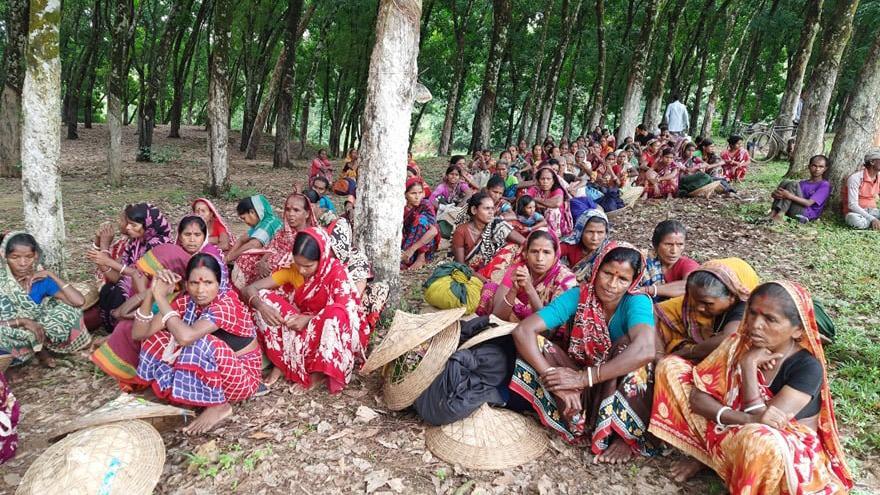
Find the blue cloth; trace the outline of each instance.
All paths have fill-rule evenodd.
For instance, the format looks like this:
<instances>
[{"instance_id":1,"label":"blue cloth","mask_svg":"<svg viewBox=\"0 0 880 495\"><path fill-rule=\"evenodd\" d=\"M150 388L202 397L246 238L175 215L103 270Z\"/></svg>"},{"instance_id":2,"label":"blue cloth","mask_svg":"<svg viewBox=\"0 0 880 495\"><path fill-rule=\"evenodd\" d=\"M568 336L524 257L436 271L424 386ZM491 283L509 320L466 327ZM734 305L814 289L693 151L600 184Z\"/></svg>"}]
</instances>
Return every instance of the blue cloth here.
<instances>
[{"instance_id":1,"label":"blue cloth","mask_svg":"<svg viewBox=\"0 0 880 495\"><path fill-rule=\"evenodd\" d=\"M29 294L29 297L37 304L41 304L46 297L53 297L60 289L56 282L51 277L47 277L32 284Z\"/></svg>"},{"instance_id":2,"label":"blue cloth","mask_svg":"<svg viewBox=\"0 0 880 495\"><path fill-rule=\"evenodd\" d=\"M319 201L319 203L318 203L320 207L335 213L336 212L335 207L331 200L326 196L322 196Z\"/></svg>"},{"instance_id":3,"label":"blue cloth","mask_svg":"<svg viewBox=\"0 0 880 495\"><path fill-rule=\"evenodd\" d=\"M627 293L623 297L608 324L610 337L613 342L627 333L631 327L643 324L653 327L655 323L651 298L644 294L635 295ZM537 313L544 322L548 329L554 329L570 321L575 315L580 297L580 287L576 286L568 290L559 296Z\"/></svg>"}]
</instances>

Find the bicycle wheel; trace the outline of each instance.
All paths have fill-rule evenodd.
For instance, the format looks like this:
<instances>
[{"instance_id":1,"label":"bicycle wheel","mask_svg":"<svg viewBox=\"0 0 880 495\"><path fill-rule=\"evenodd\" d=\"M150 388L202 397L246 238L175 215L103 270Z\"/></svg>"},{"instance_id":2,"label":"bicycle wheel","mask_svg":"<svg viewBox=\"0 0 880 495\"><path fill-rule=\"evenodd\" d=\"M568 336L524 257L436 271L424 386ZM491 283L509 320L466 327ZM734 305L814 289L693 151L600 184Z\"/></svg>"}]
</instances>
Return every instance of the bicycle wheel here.
<instances>
[{"instance_id":1,"label":"bicycle wheel","mask_svg":"<svg viewBox=\"0 0 880 495\"><path fill-rule=\"evenodd\" d=\"M759 163L765 163L774 159L778 153L778 147L776 139L768 132L758 132L750 136L746 144L747 150L751 156L752 161Z\"/></svg>"}]
</instances>

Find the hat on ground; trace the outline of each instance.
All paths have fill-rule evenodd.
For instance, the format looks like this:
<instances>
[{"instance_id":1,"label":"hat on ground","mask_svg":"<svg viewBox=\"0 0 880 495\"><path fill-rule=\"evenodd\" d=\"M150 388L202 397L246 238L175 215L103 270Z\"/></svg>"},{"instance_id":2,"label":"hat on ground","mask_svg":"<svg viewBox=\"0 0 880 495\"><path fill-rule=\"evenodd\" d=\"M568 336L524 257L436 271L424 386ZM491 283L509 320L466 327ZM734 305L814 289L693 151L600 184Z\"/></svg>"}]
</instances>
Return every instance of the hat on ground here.
<instances>
[{"instance_id":1,"label":"hat on ground","mask_svg":"<svg viewBox=\"0 0 880 495\"><path fill-rule=\"evenodd\" d=\"M456 308L447 310L417 315L398 310L386 335L382 341L372 352L363 367L363 373L369 373L381 367L420 345L458 321L465 314L466 308Z\"/></svg>"},{"instance_id":2,"label":"hat on ground","mask_svg":"<svg viewBox=\"0 0 880 495\"><path fill-rule=\"evenodd\" d=\"M131 395L122 393L117 398L95 410L63 425L49 437L51 442L69 433L90 427L121 421L141 419L150 422L154 419L176 416L181 417L194 416L194 411L166 404L159 404Z\"/></svg>"},{"instance_id":3,"label":"hat on ground","mask_svg":"<svg viewBox=\"0 0 880 495\"><path fill-rule=\"evenodd\" d=\"M541 456L548 446L547 436L540 426L531 419L509 410L492 408L484 404L468 417L453 423L427 429L425 438L428 449L439 458L449 463L472 469L499 470L511 468L534 460Z\"/></svg>"},{"instance_id":4,"label":"hat on ground","mask_svg":"<svg viewBox=\"0 0 880 495\"><path fill-rule=\"evenodd\" d=\"M867 153L866 154L863 161L868 162L874 160L880 160L880 148L876 148L871 150Z\"/></svg>"},{"instance_id":5,"label":"hat on ground","mask_svg":"<svg viewBox=\"0 0 880 495\"><path fill-rule=\"evenodd\" d=\"M693 197L697 197L708 198L712 196L717 190L721 185L721 181L714 181L689 193L688 196Z\"/></svg>"},{"instance_id":6,"label":"hat on ground","mask_svg":"<svg viewBox=\"0 0 880 495\"><path fill-rule=\"evenodd\" d=\"M165 461L165 449L161 436L153 427L142 421L136 420L113 423L85 429L72 434L47 449L29 467L16 491L17 495L74 494L114 494L127 495L150 494L160 479Z\"/></svg>"},{"instance_id":7,"label":"hat on ground","mask_svg":"<svg viewBox=\"0 0 880 495\"><path fill-rule=\"evenodd\" d=\"M84 303L81 307L81 309L86 310L97 304L99 298L100 288L96 281L89 281L85 282L76 282L71 285L84 296Z\"/></svg>"}]
</instances>

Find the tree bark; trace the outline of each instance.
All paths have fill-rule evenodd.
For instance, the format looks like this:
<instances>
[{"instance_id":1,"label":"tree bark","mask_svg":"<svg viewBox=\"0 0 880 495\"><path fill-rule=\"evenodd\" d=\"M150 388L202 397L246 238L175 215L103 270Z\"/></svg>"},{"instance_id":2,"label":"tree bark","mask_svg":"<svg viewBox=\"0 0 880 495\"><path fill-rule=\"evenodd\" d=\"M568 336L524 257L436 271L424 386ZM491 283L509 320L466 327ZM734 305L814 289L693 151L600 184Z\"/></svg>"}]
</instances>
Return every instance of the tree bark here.
<instances>
[{"instance_id":1,"label":"tree bark","mask_svg":"<svg viewBox=\"0 0 880 495\"><path fill-rule=\"evenodd\" d=\"M553 2L547 4L542 12L542 32L537 55L538 58L535 64L535 70L529 90L526 96L524 106L522 112L521 126L518 136L518 141L525 139L530 145L534 140L534 135L536 132L536 126L533 126L534 121L533 114L538 92L538 85L541 79L543 63L545 56L545 50L547 35L549 31L550 15L552 14Z\"/></svg>"},{"instance_id":2,"label":"tree bark","mask_svg":"<svg viewBox=\"0 0 880 495\"><path fill-rule=\"evenodd\" d=\"M108 179L111 187L119 187L122 182L122 130L124 119L121 102L127 85L128 50L130 35L133 29L133 0L114 0L113 5L113 21L111 27L110 67L107 83L107 124L109 132L109 142L107 158L108 172Z\"/></svg>"},{"instance_id":3,"label":"tree bark","mask_svg":"<svg viewBox=\"0 0 880 495\"><path fill-rule=\"evenodd\" d=\"M597 22L597 73L593 88L593 102L585 130L591 130L598 126L602 117L602 111L604 107L604 83L606 67L606 46L604 32L604 0L596 0L595 6L595 10Z\"/></svg>"},{"instance_id":4,"label":"tree bark","mask_svg":"<svg viewBox=\"0 0 880 495\"><path fill-rule=\"evenodd\" d=\"M807 85L804 91L805 97L794 149L786 177L795 178L804 175L810 156L824 152L824 143L826 119L829 104L838 76L841 58L852 33L854 16L860 0L838 0L824 27L820 50Z\"/></svg>"},{"instance_id":5,"label":"tree bark","mask_svg":"<svg viewBox=\"0 0 880 495\"><path fill-rule=\"evenodd\" d=\"M30 2L28 38L26 53L27 64L22 93L22 109L23 119L21 139L22 184L24 219L26 230L36 238L43 252L45 266L59 272L63 271L65 230L59 168L61 142L58 130L61 124L61 66L59 54L60 0L44 0Z\"/></svg>"},{"instance_id":6,"label":"tree bark","mask_svg":"<svg viewBox=\"0 0 880 495\"><path fill-rule=\"evenodd\" d=\"M209 165L209 193L216 197L227 189L228 154L228 130L229 102L228 87L229 53L231 46L231 28L233 13L232 0L216 0L213 9L210 42L211 52L209 58L210 71L208 104L207 109Z\"/></svg>"},{"instance_id":7,"label":"tree bark","mask_svg":"<svg viewBox=\"0 0 880 495\"><path fill-rule=\"evenodd\" d=\"M455 58L453 62L455 73L452 85L447 96L447 102L437 155L444 156L449 154L454 141L454 131L461 95L461 91L467 66L465 59L465 38L470 19L473 0L468 0L464 12L459 17L457 6L457 0L451 0L451 15L453 23L453 33L456 44Z\"/></svg>"},{"instance_id":8,"label":"tree bark","mask_svg":"<svg viewBox=\"0 0 880 495\"><path fill-rule=\"evenodd\" d=\"M806 8L803 26L801 32L799 42L788 68L785 89L780 101L780 110L774 125L787 126L792 124L803 85L805 74L812 52L813 44L820 27L820 21L824 0L809 0Z\"/></svg>"},{"instance_id":9,"label":"tree bark","mask_svg":"<svg viewBox=\"0 0 880 495\"><path fill-rule=\"evenodd\" d=\"M6 45L4 49L4 71L6 76L0 96L0 177L21 177L21 127L22 87L25 76L25 53L27 42L29 4L28 0L8 0L6 22Z\"/></svg>"},{"instance_id":10,"label":"tree bark","mask_svg":"<svg viewBox=\"0 0 880 495\"><path fill-rule=\"evenodd\" d=\"M634 135L639 113L644 85L644 75L648 49L658 17L659 0L646 0L644 21L639 37L633 52L633 56L621 112L617 137L617 142L623 142L625 137Z\"/></svg>"},{"instance_id":11,"label":"tree bark","mask_svg":"<svg viewBox=\"0 0 880 495\"><path fill-rule=\"evenodd\" d=\"M667 22L667 37L660 52L661 60L656 74L652 77L650 90L643 117L643 122L648 129L654 129L659 127L663 117L661 108L667 80L670 72L674 54L676 31L687 0L677 0L670 10Z\"/></svg>"},{"instance_id":12,"label":"tree bark","mask_svg":"<svg viewBox=\"0 0 880 495\"><path fill-rule=\"evenodd\" d=\"M495 107L500 69L503 59L503 53L508 42L508 30L511 19L511 0L493 0L493 31L488 59L485 65L485 71L483 81L482 95L476 108L472 129L471 153L476 149L487 149L491 141L491 125Z\"/></svg>"},{"instance_id":13,"label":"tree bark","mask_svg":"<svg viewBox=\"0 0 880 495\"><path fill-rule=\"evenodd\" d=\"M289 0L286 24L287 28L285 43L285 47L288 54L281 72L281 81L278 94L274 149L273 156L273 167L291 167L289 156L290 130L291 120L292 97L295 86L295 79L294 74L296 46L301 35L298 28L302 14L303 0Z\"/></svg>"},{"instance_id":14,"label":"tree bark","mask_svg":"<svg viewBox=\"0 0 880 495\"><path fill-rule=\"evenodd\" d=\"M750 21L736 40L734 34L738 12L736 8L730 8L727 17L721 51L721 56L707 101L706 108L703 117L703 123L700 135L711 137L716 104L720 93L726 81L730 68L731 63L738 53L751 26ZM753 15L752 19L757 18Z\"/></svg>"},{"instance_id":15,"label":"tree bark","mask_svg":"<svg viewBox=\"0 0 880 495\"><path fill-rule=\"evenodd\" d=\"M68 97L66 110L67 138L73 140L78 139L78 114L80 98L83 91L82 87L87 73L91 67L99 39L102 33L100 15L102 9L100 0L94 0L91 11L91 34L83 51L77 68L68 82L67 93Z\"/></svg>"},{"instance_id":16,"label":"tree bark","mask_svg":"<svg viewBox=\"0 0 880 495\"><path fill-rule=\"evenodd\" d=\"M875 137L880 129L880 36L875 36L875 39L859 75L842 115L841 124L837 127L829 159L830 170L828 176L833 188L832 205L840 205L842 185L845 178L861 166L864 153L870 148Z\"/></svg>"},{"instance_id":17,"label":"tree bark","mask_svg":"<svg viewBox=\"0 0 880 495\"><path fill-rule=\"evenodd\" d=\"M180 129L182 116L183 102L185 88L184 86L192 63L193 57L200 35L201 28L205 18L211 9L211 0L202 0L202 2L180 59L174 71L172 104L170 110L170 121L169 138L180 138Z\"/></svg>"},{"instance_id":18,"label":"tree bark","mask_svg":"<svg viewBox=\"0 0 880 495\"><path fill-rule=\"evenodd\" d=\"M389 284L392 289L388 307L395 307L399 299L399 275L404 199L399 192L404 186L406 176L405 169L399 165L406 162L408 128L410 124L416 78L421 8L421 0L381 0L376 25L376 39L370 63L360 148L360 178L356 203L355 237L360 248L372 262L376 278Z\"/></svg>"},{"instance_id":19,"label":"tree bark","mask_svg":"<svg viewBox=\"0 0 880 495\"><path fill-rule=\"evenodd\" d=\"M575 20L579 15L582 0L563 0L561 16L562 31L560 40L550 66L545 76L547 81L543 96L543 103L541 107L540 118L536 137L541 140L548 134L550 125L551 117L555 104L560 73L562 69L570 41L572 28Z\"/></svg>"}]
</instances>

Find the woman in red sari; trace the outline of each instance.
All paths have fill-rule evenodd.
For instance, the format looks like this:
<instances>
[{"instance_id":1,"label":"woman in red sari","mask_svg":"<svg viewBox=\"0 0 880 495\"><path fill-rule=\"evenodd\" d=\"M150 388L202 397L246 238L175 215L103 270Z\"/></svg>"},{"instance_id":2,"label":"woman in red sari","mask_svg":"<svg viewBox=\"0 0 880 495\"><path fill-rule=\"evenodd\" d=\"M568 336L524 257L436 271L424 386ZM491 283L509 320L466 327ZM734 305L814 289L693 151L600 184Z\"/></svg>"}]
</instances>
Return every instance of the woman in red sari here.
<instances>
[{"instance_id":1,"label":"woman in red sari","mask_svg":"<svg viewBox=\"0 0 880 495\"><path fill-rule=\"evenodd\" d=\"M657 368L654 401L649 431L693 458L673 465L672 472L678 481L684 481L698 472L705 464L717 472L732 494L823 494L846 493L854 484L846 466L837 428L827 374L827 367L811 297L805 288L790 282L781 281L763 284L754 290L749 299L745 319L738 330L697 366L674 355L661 360Z\"/></svg>"},{"instance_id":2,"label":"woman in red sari","mask_svg":"<svg viewBox=\"0 0 880 495\"><path fill-rule=\"evenodd\" d=\"M192 204L192 212L202 218L207 225L209 233L208 238L208 242L212 243L224 252L228 251L235 242L235 237L222 217L216 207L211 201L205 198L197 198Z\"/></svg>"},{"instance_id":3,"label":"woman in red sari","mask_svg":"<svg viewBox=\"0 0 880 495\"><path fill-rule=\"evenodd\" d=\"M243 298L256 310L256 320L265 353L275 367L266 380L270 386L283 374L287 379L309 388L326 379L329 392L334 393L341 391L350 380L356 361L363 358L370 328L362 313L360 298L356 287L344 265L331 254L329 235L322 228L309 228L297 234L292 250L294 266L277 271L243 290Z\"/></svg>"},{"instance_id":4,"label":"woman in red sari","mask_svg":"<svg viewBox=\"0 0 880 495\"><path fill-rule=\"evenodd\" d=\"M750 163L750 156L747 150L743 146L743 137L736 135L732 135L728 140L728 148L721 153L721 158L724 162L722 167L723 173L726 179L731 182L738 182L744 179Z\"/></svg>"},{"instance_id":5,"label":"woman in red sari","mask_svg":"<svg viewBox=\"0 0 880 495\"><path fill-rule=\"evenodd\" d=\"M206 408L183 432L190 434L202 434L233 414L231 403L246 400L260 389L261 355L251 314L230 288L221 261L209 254L199 252L187 263L185 279L186 293L178 296L170 304L166 299L181 279L179 275L166 270L157 274L150 291L137 311L132 331L133 338L143 340L137 370L137 378L144 384L150 386L157 397L179 404ZM152 309L154 298L159 311L154 316Z\"/></svg>"},{"instance_id":6,"label":"woman in red sari","mask_svg":"<svg viewBox=\"0 0 880 495\"><path fill-rule=\"evenodd\" d=\"M268 252L264 255L257 264L257 269L261 278L270 276L273 271L290 266L291 262L290 255L295 237L298 232L307 228L316 226L317 222L312 205L306 196L300 193L292 193L285 200L283 215L283 228L279 230L265 248Z\"/></svg>"},{"instance_id":7,"label":"woman in red sari","mask_svg":"<svg viewBox=\"0 0 880 495\"><path fill-rule=\"evenodd\" d=\"M542 166L536 173L536 185L529 188L527 193L534 198L539 210L544 216L551 231L559 238L569 235L572 230L573 224L567 203L569 196L557 172L548 166Z\"/></svg>"}]
</instances>

